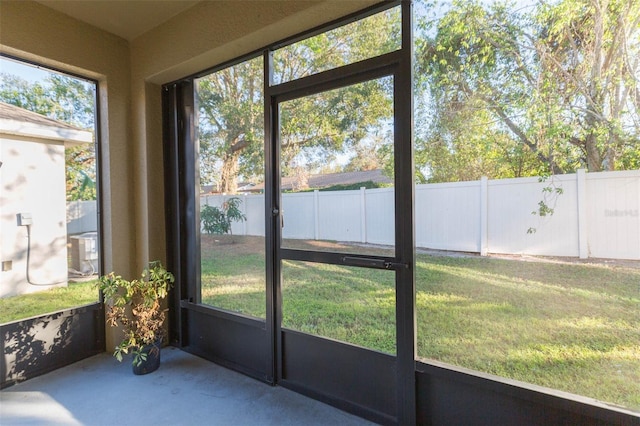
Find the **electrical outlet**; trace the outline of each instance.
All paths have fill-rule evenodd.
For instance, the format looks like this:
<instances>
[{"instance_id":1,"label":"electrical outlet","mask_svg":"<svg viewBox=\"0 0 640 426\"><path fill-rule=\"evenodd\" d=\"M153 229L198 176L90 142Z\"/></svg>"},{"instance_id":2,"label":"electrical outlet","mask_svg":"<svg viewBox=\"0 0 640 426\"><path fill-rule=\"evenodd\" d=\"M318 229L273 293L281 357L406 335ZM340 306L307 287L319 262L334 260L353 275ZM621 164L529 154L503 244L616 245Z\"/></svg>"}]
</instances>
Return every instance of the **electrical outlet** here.
<instances>
[{"instance_id":1,"label":"electrical outlet","mask_svg":"<svg viewBox=\"0 0 640 426\"><path fill-rule=\"evenodd\" d=\"M2 261L1 264L1 271L4 272L11 271L12 269L12 261L10 260L6 261Z\"/></svg>"},{"instance_id":2,"label":"electrical outlet","mask_svg":"<svg viewBox=\"0 0 640 426\"><path fill-rule=\"evenodd\" d=\"M17 225L20 226L25 226L32 225L32 221L33 222L31 213L18 213L17 216Z\"/></svg>"}]
</instances>

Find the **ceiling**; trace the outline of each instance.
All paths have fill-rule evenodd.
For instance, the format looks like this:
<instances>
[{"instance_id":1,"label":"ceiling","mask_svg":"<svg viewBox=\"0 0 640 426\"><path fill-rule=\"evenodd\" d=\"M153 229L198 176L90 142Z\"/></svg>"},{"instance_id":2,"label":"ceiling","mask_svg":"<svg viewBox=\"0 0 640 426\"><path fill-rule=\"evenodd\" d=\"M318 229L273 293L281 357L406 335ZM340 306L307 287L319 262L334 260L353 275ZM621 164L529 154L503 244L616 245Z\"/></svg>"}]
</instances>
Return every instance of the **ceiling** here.
<instances>
[{"instance_id":1,"label":"ceiling","mask_svg":"<svg viewBox=\"0 0 640 426\"><path fill-rule=\"evenodd\" d=\"M130 41L195 5L200 0L57 0L36 0L41 4Z\"/></svg>"}]
</instances>

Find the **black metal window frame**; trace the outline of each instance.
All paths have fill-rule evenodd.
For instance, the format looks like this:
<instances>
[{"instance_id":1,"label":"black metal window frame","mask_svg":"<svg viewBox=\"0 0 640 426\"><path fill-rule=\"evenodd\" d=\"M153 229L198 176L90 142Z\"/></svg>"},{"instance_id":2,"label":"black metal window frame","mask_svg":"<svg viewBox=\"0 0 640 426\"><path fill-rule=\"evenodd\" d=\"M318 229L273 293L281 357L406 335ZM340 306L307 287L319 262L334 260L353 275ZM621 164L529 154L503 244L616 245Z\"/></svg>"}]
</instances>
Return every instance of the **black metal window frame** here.
<instances>
[{"instance_id":1,"label":"black metal window frame","mask_svg":"<svg viewBox=\"0 0 640 426\"><path fill-rule=\"evenodd\" d=\"M171 341L181 346L188 345L188 310L212 313L222 316L235 316L237 320L253 320L224 310L200 304L199 213L196 190L199 186L197 163L198 148L194 127L197 106L194 93L196 79L260 56L264 57L265 147L265 170L269 169L265 177L265 217L267 310L264 328L267 335L273 336L267 356L268 371L265 380L274 384L281 369L277 355L282 343L279 336L281 312L275 312L281 298L277 273L281 259L275 256L280 250L279 234L274 233L279 219L273 212L280 203L280 195L275 178L279 169L273 136L273 122L278 103L288 100L385 76L394 76L394 132L396 183L396 210L401 209L403 214L396 214L396 256L392 258L382 257L374 259L395 270L398 305L396 317L397 327L397 353L398 365L404 376L396 385L400 390L397 398L398 404L406 407L398 417L411 424L415 418L415 288L413 268L396 267L397 264L412 265L414 261L413 236L413 209L412 96L401 96L412 91L412 41L411 2L397 0L382 3L295 36L164 86L163 90L165 155L165 183L167 200L166 207L168 238L168 265L176 274L178 284L174 292L171 313ZM402 24L402 44L398 50L332 69L278 84L273 84L273 51L296 42L395 7L401 7ZM310 255L317 261L333 263L345 256L317 252ZM282 249L287 257L295 258L301 254ZM354 259L372 257L353 255Z\"/></svg>"},{"instance_id":2,"label":"black metal window frame","mask_svg":"<svg viewBox=\"0 0 640 426\"><path fill-rule=\"evenodd\" d=\"M88 82L94 85L95 89L94 99L94 140L96 176L96 187L97 227L98 245L99 253L104 253L103 222L103 217L102 213L103 209L104 189L102 183L102 175L103 171L102 156L101 119L100 84L98 80L50 66L44 65L34 61L25 59L5 53L0 53L0 57L5 58L41 69L61 74ZM98 274L102 274L104 270L104 256L101 255L98 260ZM103 303L102 294L100 294L100 302Z\"/></svg>"}]
</instances>

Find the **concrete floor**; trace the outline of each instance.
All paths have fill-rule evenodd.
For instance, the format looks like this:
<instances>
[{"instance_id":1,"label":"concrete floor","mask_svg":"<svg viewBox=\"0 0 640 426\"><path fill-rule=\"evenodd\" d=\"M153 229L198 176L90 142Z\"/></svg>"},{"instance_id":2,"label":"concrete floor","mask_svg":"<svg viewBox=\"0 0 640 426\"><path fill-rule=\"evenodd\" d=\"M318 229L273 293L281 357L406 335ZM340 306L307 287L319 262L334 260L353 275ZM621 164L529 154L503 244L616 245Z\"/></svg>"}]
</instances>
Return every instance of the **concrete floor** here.
<instances>
[{"instance_id":1,"label":"concrete floor","mask_svg":"<svg viewBox=\"0 0 640 426\"><path fill-rule=\"evenodd\" d=\"M142 376L133 376L129 362L118 363L110 354L101 354L0 391L0 422L2 426L19 425L251 425L371 425L369 422L280 387L272 387L177 349L171 347L163 349L161 366L156 372Z\"/></svg>"}]
</instances>

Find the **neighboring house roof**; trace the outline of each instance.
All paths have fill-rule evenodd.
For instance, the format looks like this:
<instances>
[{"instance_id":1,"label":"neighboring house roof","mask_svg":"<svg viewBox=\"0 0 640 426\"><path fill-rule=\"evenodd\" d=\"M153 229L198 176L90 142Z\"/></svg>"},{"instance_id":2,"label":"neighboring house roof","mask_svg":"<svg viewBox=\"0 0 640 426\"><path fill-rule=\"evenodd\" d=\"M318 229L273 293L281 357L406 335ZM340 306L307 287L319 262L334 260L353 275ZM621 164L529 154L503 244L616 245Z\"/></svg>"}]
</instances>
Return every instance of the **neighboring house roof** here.
<instances>
[{"instance_id":1,"label":"neighboring house roof","mask_svg":"<svg viewBox=\"0 0 640 426\"><path fill-rule=\"evenodd\" d=\"M371 170L367 171L362 171L322 174L310 175L307 180L308 187L314 189L320 189L336 185L347 185L370 181L377 183L393 183L392 179L385 175L382 170ZM264 188L264 182L253 185L244 183L238 185L238 192L263 192ZM297 183L298 178L294 176L292 177L283 177L281 183L281 189L287 191L294 190ZM202 192L206 194L215 191L215 186L212 185L202 186Z\"/></svg>"},{"instance_id":2,"label":"neighboring house roof","mask_svg":"<svg viewBox=\"0 0 640 426\"><path fill-rule=\"evenodd\" d=\"M393 183L392 179L383 174L383 170L374 170L336 173L309 175L307 182L309 188L318 189L324 188L336 185L347 185L370 181L377 183ZM283 177L281 181L281 190L293 190L299 178L295 177Z\"/></svg>"},{"instance_id":3,"label":"neighboring house roof","mask_svg":"<svg viewBox=\"0 0 640 426\"><path fill-rule=\"evenodd\" d=\"M32 138L43 139L46 141L63 142L67 144L93 143L93 132L81 129L10 104L0 102L0 134L17 136L25 138Z\"/></svg>"}]
</instances>

